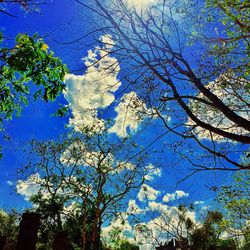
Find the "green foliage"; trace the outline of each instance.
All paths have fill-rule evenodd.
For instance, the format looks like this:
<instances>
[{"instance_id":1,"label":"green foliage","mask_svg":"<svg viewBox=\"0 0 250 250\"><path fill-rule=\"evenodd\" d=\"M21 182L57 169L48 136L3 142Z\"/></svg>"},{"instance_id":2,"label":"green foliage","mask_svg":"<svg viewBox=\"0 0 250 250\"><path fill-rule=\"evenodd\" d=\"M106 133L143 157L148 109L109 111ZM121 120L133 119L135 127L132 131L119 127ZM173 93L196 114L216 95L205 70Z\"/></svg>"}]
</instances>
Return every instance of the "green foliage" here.
<instances>
[{"instance_id":1,"label":"green foliage","mask_svg":"<svg viewBox=\"0 0 250 250\"><path fill-rule=\"evenodd\" d=\"M109 233L109 239L107 243L106 243L109 247L110 249L115 250L139 250L139 247L136 245L131 243L125 238L123 236L121 232L122 232L122 229L118 228L113 228Z\"/></svg>"},{"instance_id":2,"label":"green foliage","mask_svg":"<svg viewBox=\"0 0 250 250\"><path fill-rule=\"evenodd\" d=\"M48 45L44 43L42 39L39 39L36 34L32 37L24 34L19 34L16 38L14 48L8 48L3 45L4 41L3 35L0 31L0 131L3 130L2 125L3 121L12 119L14 115L17 117L21 115L23 107L28 105L30 96L32 96L35 101L39 99L47 102L54 101L57 96L59 96L65 87L63 82L65 73L67 72L66 66L62 63L60 59L55 57L52 51L49 51ZM59 112L61 116L67 111L64 110ZM36 86L34 91L31 83ZM2 157L1 150L1 145L0 148L0 158Z\"/></svg>"},{"instance_id":3,"label":"green foliage","mask_svg":"<svg viewBox=\"0 0 250 250\"><path fill-rule=\"evenodd\" d=\"M36 184L40 188L35 195L29 198L37 212L41 213L42 217L42 227L40 233L40 244L39 249L45 249L52 242L54 233L62 230L68 232L69 237L74 244L78 247L84 244L89 249L94 248L94 243L100 245L100 232L103 221L112 219L113 215L122 208L122 199L131 189L139 187L142 182L138 169L130 166L126 163L115 161L112 153L117 153L122 151L124 144L108 144L106 138L106 134L97 134L92 137L88 135L81 135L73 133L68 135L57 141L48 141L42 142L32 141L30 145L31 148L27 148L29 156L27 166L19 173L29 177L29 182Z\"/></svg>"},{"instance_id":4,"label":"green foliage","mask_svg":"<svg viewBox=\"0 0 250 250\"><path fill-rule=\"evenodd\" d=\"M220 212L214 211L208 211L207 215L204 222L202 226L194 230L191 237L193 243L192 245L192 249L197 250L207 250L211 249L216 250L236 250L236 246L234 241L233 239L223 240L219 238L222 232L222 229L221 224L223 221L223 216Z\"/></svg>"},{"instance_id":5,"label":"green foliage","mask_svg":"<svg viewBox=\"0 0 250 250\"><path fill-rule=\"evenodd\" d=\"M82 212L83 208L84 207L80 204L75 204L75 208L73 212L67 216L67 217L63 225L63 229L68 233L70 239L74 246L74 249L78 247L81 248L82 246L82 237L83 221L86 219L86 224L87 224L86 228L87 238L87 244L86 248L91 250L91 232L93 224L95 213L94 209L93 208L90 203L87 207L86 214L86 218L85 219L83 214Z\"/></svg>"},{"instance_id":6,"label":"green foliage","mask_svg":"<svg viewBox=\"0 0 250 250\"><path fill-rule=\"evenodd\" d=\"M66 72L66 66L62 64L61 59L54 57L53 52L48 50L48 45L45 44L42 39L37 38L37 35L31 37L24 34L19 34L16 38L16 43L13 48L1 47L0 50L0 97L0 123L5 119L12 119L13 115L19 116L22 110L22 106L28 104L28 98L31 93L31 82L36 85L37 89L33 95L34 100L41 99L46 101L46 102L55 100L55 99L62 91L66 87L63 83L64 76ZM1 39L3 36L1 33Z\"/></svg>"},{"instance_id":7,"label":"green foliage","mask_svg":"<svg viewBox=\"0 0 250 250\"><path fill-rule=\"evenodd\" d=\"M62 226L61 215L63 208L63 197L56 195L52 197L48 198L44 198L42 194L39 191L39 193L32 196L31 199L32 202L35 206L35 211L41 214L41 223L40 225L38 239L39 243L38 248L39 250L46 249L50 249L52 245L53 239L55 233L62 230Z\"/></svg>"},{"instance_id":8,"label":"green foliage","mask_svg":"<svg viewBox=\"0 0 250 250\"><path fill-rule=\"evenodd\" d=\"M9 212L5 212L5 211L0 209L0 236L6 236L7 238L6 246L5 249L15 249L16 241L18 233L18 228L20 220L19 214L14 210L13 210Z\"/></svg>"},{"instance_id":9,"label":"green foliage","mask_svg":"<svg viewBox=\"0 0 250 250\"><path fill-rule=\"evenodd\" d=\"M139 250L139 247L138 246L131 243L125 240L124 240L120 243L120 247L118 248L115 249L117 250Z\"/></svg>"},{"instance_id":10,"label":"green foliage","mask_svg":"<svg viewBox=\"0 0 250 250\"><path fill-rule=\"evenodd\" d=\"M60 104L60 108L54 113L54 116L62 117L66 116L69 112L69 108L70 107L66 106Z\"/></svg>"},{"instance_id":11,"label":"green foliage","mask_svg":"<svg viewBox=\"0 0 250 250\"><path fill-rule=\"evenodd\" d=\"M230 225L235 227L240 226L240 227L244 225L246 221L250 220L250 175L249 171L245 171L243 172L239 172L234 176L234 180L230 186L223 186L218 194L217 199L220 204L226 209L226 212L228 216L228 218L231 222Z\"/></svg>"},{"instance_id":12,"label":"green foliage","mask_svg":"<svg viewBox=\"0 0 250 250\"><path fill-rule=\"evenodd\" d=\"M249 232L245 234L245 241L243 245L240 249L241 250L249 250L250 248L250 232Z\"/></svg>"},{"instance_id":13,"label":"green foliage","mask_svg":"<svg viewBox=\"0 0 250 250\"><path fill-rule=\"evenodd\" d=\"M74 209L72 206L72 211L66 213L64 209L67 202L67 196L63 194L59 194L53 195L49 197L45 197L40 193L32 196L31 199L32 202L35 206L35 211L41 214L41 224L39 230L39 235L38 239L39 243L37 248L40 250L51 249L53 242L55 234L62 231L66 232L69 238L70 242L75 249L81 249L82 245L82 224L84 217L82 213L80 204L75 203ZM90 229L91 222L93 221L93 212L90 207L87 211L87 223Z\"/></svg>"},{"instance_id":14,"label":"green foliage","mask_svg":"<svg viewBox=\"0 0 250 250\"><path fill-rule=\"evenodd\" d=\"M249 55L250 51L250 45L249 41L250 35L250 26L249 22L250 18L250 14L249 1L247 0L206 0L207 7L209 11L208 21L218 21L216 29L217 37L214 38L211 52L217 57L219 63L223 62L232 68L233 68L235 74L239 75L245 78L249 77L250 73Z\"/></svg>"},{"instance_id":15,"label":"green foliage","mask_svg":"<svg viewBox=\"0 0 250 250\"><path fill-rule=\"evenodd\" d=\"M218 244L216 249L221 250L236 250L237 248L234 240L232 239L227 239L225 240L219 239Z\"/></svg>"},{"instance_id":16,"label":"green foliage","mask_svg":"<svg viewBox=\"0 0 250 250\"><path fill-rule=\"evenodd\" d=\"M206 1L208 9L209 8L219 8L219 11L221 15L221 21L223 25L228 25L228 30L229 28L229 24L231 24L231 29L233 24L237 26L234 26L234 30L238 31L241 35L243 33L247 33L250 31L249 16L250 16L249 1L247 0L226 0L228 1L222 0L208 0ZM236 33L232 33L231 35L236 35Z\"/></svg>"},{"instance_id":17,"label":"green foliage","mask_svg":"<svg viewBox=\"0 0 250 250\"><path fill-rule=\"evenodd\" d=\"M223 211L225 215L224 224L224 228L230 232L231 230L236 235L244 236L245 240L245 245L248 245L250 241L249 235L250 229L249 225L250 213L250 175L249 171L242 171L235 174L234 179L231 185L227 186L223 186L217 195L217 200Z\"/></svg>"}]
</instances>

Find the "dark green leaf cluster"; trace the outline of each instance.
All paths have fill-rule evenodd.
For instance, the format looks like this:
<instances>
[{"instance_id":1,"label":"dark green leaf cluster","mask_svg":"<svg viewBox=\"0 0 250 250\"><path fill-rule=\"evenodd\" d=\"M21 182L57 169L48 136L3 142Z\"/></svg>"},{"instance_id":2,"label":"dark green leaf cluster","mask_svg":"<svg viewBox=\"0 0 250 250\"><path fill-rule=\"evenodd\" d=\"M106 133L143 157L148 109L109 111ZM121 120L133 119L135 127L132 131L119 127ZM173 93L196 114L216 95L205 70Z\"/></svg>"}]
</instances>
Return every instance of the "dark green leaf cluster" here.
<instances>
[{"instance_id":1,"label":"dark green leaf cluster","mask_svg":"<svg viewBox=\"0 0 250 250\"><path fill-rule=\"evenodd\" d=\"M18 235L18 231L20 219L20 215L14 210L8 212L1 209L0 210L0 238L5 239L6 244L4 249L15 249L17 236Z\"/></svg>"},{"instance_id":2,"label":"dark green leaf cluster","mask_svg":"<svg viewBox=\"0 0 250 250\"><path fill-rule=\"evenodd\" d=\"M204 222L202 226L194 230L191 237L193 243L192 245L192 249L195 250L211 250L209 249L218 250L236 250L236 246L234 240L232 239L220 239L221 229L221 224L223 221L223 216L220 212L214 211L208 211L207 215Z\"/></svg>"}]
</instances>

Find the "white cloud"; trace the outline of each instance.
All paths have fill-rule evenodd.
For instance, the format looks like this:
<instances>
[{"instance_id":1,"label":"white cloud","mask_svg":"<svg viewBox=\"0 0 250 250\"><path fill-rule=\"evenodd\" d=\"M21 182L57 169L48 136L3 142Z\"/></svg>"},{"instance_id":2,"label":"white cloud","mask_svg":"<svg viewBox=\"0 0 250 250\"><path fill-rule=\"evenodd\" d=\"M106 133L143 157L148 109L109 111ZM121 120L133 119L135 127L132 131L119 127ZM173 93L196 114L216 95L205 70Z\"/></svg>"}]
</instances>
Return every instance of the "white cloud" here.
<instances>
[{"instance_id":1,"label":"white cloud","mask_svg":"<svg viewBox=\"0 0 250 250\"><path fill-rule=\"evenodd\" d=\"M138 98L136 93L135 92L132 92L125 94L121 99L115 110L117 112L117 116L115 119L115 124L109 130L110 133L115 133L119 136L121 137L125 137L128 135L127 128L128 128L133 131L137 130L139 125L143 120L147 116L149 116L151 112L146 106L144 102L139 98Z\"/></svg>"},{"instance_id":2,"label":"white cloud","mask_svg":"<svg viewBox=\"0 0 250 250\"><path fill-rule=\"evenodd\" d=\"M156 199L161 192L157 190L156 190L148 185L144 184L143 184L137 196L138 199L143 202L147 200L156 200Z\"/></svg>"},{"instance_id":3,"label":"white cloud","mask_svg":"<svg viewBox=\"0 0 250 250\"><path fill-rule=\"evenodd\" d=\"M167 211L170 207L159 202L152 201L151 200L148 204L149 209L152 211Z\"/></svg>"},{"instance_id":4,"label":"white cloud","mask_svg":"<svg viewBox=\"0 0 250 250\"><path fill-rule=\"evenodd\" d=\"M64 98L68 101L73 117L69 122L71 126L72 124L76 130L81 130L82 126L92 129L102 129L104 121L98 118L97 117L97 112L99 108L107 108L115 99L114 92L118 89L121 84L117 78L120 68L117 60L109 55L109 53L113 46L113 41L110 35L106 35L99 38L104 45L101 47L97 47L93 50L88 50L88 56L82 59L87 67L88 67L84 75L81 76L72 74L67 74L65 77L66 90L64 93Z\"/></svg>"},{"instance_id":5,"label":"white cloud","mask_svg":"<svg viewBox=\"0 0 250 250\"><path fill-rule=\"evenodd\" d=\"M162 171L161 169L156 167L151 164L149 164L149 165L145 167L146 175L144 176L145 180L150 181L154 180L157 177L161 177Z\"/></svg>"},{"instance_id":6,"label":"white cloud","mask_svg":"<svg viewBox=\"0 0 250 250\"><path fill-rule=\"evenodd\" d=\"M67 147L63 153L60 158L60 162L66 165L66 166L70 166L72 164L76 164L81 165L85 163L85 159L87 152L87 151L86 147L82 141L73 142L73 143ZM77 159L77 163L76 161Z\"/></svg>"},{"instance_id":7,"label":"white cloud","mask_svg":"<svg viewBox=\"0 0 250 250\"><path fill-rule=\"evenodd\" d=\"M38 193L41 188L41 185L38 183L41 183L41 180L39 174L33 174L26 180L18 180L16 187L17 191L17 193L24 196L27 201L31 198L31 196Z\"/></svg>"},{"instance_id":8,"label":"white cloud","mask_svg":"<svg viewBox=\"0 0 250 250\"><path fill-rule=\"evenodd\" d=\"M113 170L110 172L113 174L119 174L124 171L129 170L133 172L135 170L136 166L128 162L115 162L117 163L113 165Z\"/></svg>"},{"instance_id":9,"label":"white cloud","mask_svg":"<svg viewBox=\"0 0 250 250\"><path fill-rule=\"evenodd\" d=\"M246 90L246 86L250 82L242 78L238 78L231 74L224 74L219 77L214 81L207 84L206 87L221 100L223 101L223 103L240 116L250 121L250 110L247 105L250 101L250 95ZM189 105L195 114L200 120L213 126L221 129L228 132L243 135L248 135L248 131L238 126L233 122L226 117L222 112L217 109L211 107L200 102L195 101L191 101ZM196 126L194 130L200 139L212 139L219 142L225 140L225 138L202 128ZM192 126L196 124L189 118L187 125ZM201 92L197 97L206 99Z\"/></svg>"},{"instance_id":10,"label":"white cloud","mask_svg":"<svg viewBox=\"0 0 250 250\"><path fill-rule=\"evenodd\" d=\"M65 77L66 90L64 92L64 98L68 101L73 117L69 121L69 125L72 125L77 132L87 128L90 132L104 129L104 120L98 117L98 110L106 108L112 104L115 100L115 95L113 94L117 91L121 84L117 77L120 69L118 60L110 55L114 43L110 35L103 35L100 39L102 46L88 51L88 56L83 59L87 69L84 75L67 74ZM115 110L117 113L114 126L109 129L109 133L116 133L119 137L124 137L128 135L127 131L128 127L132 131L136 131L140 123L147 115L152 115L152 111L146 108L145 102L138 98L136 92L131 92L123 95Z\"/></svg>"},{"instance_id":11,"label":"white cloud","mask_svg":"<svg viewBox=\"0 0 250 250\"><path fill-rule=\"evenodd\" d=\"M195 200L194 205L200 205L204 204L204 201L196 201Z\"/></svg>"},{"instance_id":12,"label":"white cloud","mask_svg":"<svg viewBox=\"0 0 250 250\"><path fill-rule=\"evenodd\" d=\"M168 202L176 200L181 198L188 197L189 195L189 193L187 193L181 190L177 190L173 193L169 193L165 194L163 198L163 202Z\"/></svg>"},{"instance_id":13,"label":"white cloud","mask_svg":"<svg viewBox=\"0 0 250 250\"><path fill-rule=\"evenodd\" d=\"M71 183L75 182L83 191L84 189L88 190L88 193L91 189L91 186L80 183L79 182L75 176L71 176L70 178L66 178L60 183L61 187L52 184L51 182L40 177L39 173L38 173L30 175L26 180L18 180L17 182L16 189L18 194L23 195L25 200L29 201L32 195L38 194L40 192L41 196L42 195L43 199L48 199L51 197L52 193L56 193L62 195L73 195L75 198L75 194L69 189L64 186L65 182L69 182Z\"/></svg>"},{"instance_id":14,"label":"white cloud","mask_svg":"<svg viewBox=\"0 0 250 250\"><path fill-rule=\"evenodd\" d=\"M127 212L131 214L142 214L146 212L146 210L144 209L142 209L137 205L135 200L131 199L130 201L129 199L128 205Z\"/></svg>"}]
</instances>

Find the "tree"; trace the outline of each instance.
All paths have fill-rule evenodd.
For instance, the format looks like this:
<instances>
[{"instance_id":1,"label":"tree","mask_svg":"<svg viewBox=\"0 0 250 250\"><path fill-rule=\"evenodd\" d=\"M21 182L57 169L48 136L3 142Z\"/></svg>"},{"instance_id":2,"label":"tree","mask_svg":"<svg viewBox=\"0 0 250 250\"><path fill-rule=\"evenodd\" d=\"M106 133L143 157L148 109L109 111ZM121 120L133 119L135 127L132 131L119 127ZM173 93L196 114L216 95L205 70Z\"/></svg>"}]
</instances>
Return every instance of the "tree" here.
<instances>
[{"instance_id":1,"label":"tree","mask_svg":"<svg viewBox=\"0 0 250 250\"><path fill-rule=\"evenodd\" d=\"M205 24L207 16L200 10L201 6L196 2L170 1L160 1L147 7L139 5L133 5L129 2L125 3L121 0L112 0L112 6L108 5L109 2L94 1L91 5L78 0L79 4L92 11L101 19L100 26L111 35L114 42L114 49L110 53L117 56L123 67L121 78L129 84L134 86L147 104L156 107L155 111L167 129L187 141L191 140L207 152L215 159L212 166L201 164L190 158L188 152L185 156L186 160L193 164L195 171L210 169L232 170L249 169L249 164L244 164L232 156L232 151L237 151L240 145L247 151L247 146L250 142L249 101L246 97L249 92L249 80L245 69L240 68L244 63L245 54L237 56L236 61L232 56L235 50L227 51L223 55L215 54L209 43L216 33L204 25L202 27L207 36L197 41L193 23L191 17L198 16L200 23ZM218 25L223 30L228 30L229 26L238 26L238 22L229 24L227 19L220 23L221 19L213 20L213 25ZM237 9L244 7L244 21L247 14L247 8L240 0ZM218 6L214 0L213 3L207 11L217 10ZM228 146L232 148L232 141L236 144L236 148L227 150ZM230 6L233 1L227 1L224 5ZM247 24L243 29L249 35ZM170 116L172 120L170 124L166 118ZM205 53L205 58L201 57L199 53ZM229 96L233 98L234 102L229 102ZM219 92L224 89L223 97ZM195 61L190 55L192 51ZM236 88L230 88L237 83ZM214 113L216 118L212 120ZM249 46L247 40L245 45Z\"/></svg>"},{"instance_id":2,"label":"tree","mask_svg":"<svg viewBox=\"0 0 250 250\"><path fill-rule=\"evenodd\" d=\"M135 245L130 243L131 242L126 241L122 241L120 244L120 247L114 250L139 250L139 247Z\"/></svg>"},{"instance_id":3,"label":"tree","mask_svg":"<svg viewBox=\"0 0 250 250\"><path fill-rule=\"evenodd\" d=\"M66 67L59 58L55 57L53 52L49 50L49 46L36 34L33 36L29 36L25 34L19 34L16 36L15 43L6 40L2 31L0 31L0 131L4 130L3 121L12 119L13 116L20 117L24 105L28 105L31 96L35 100L53 101L61 94L65 87L64 82L64 77L67 71ZM17 17L8 10L14 5L20 6L26 11L37 11L39 6L47 2L43 2L34 0L2 0L0 3L0 13L15 17ZM62 108L58 110L57 114L62 116L66 109ZM37 87L35 88L31 87L33 83ZM2 157L1 150L0 152L0 158Z\"/></svg>"},{"instance_id":4,"label":"tree","mask_svg":"<svg viewBox=\"0 0 250 250\"><path fill-rule=\"evenodd\" d=\"M208 0L206 1L208 9L209 7L212 10L216 10L216 13L211 11L209 15L209 19L217 19L219 15L219 21L223 24L225 28L221 34L217 37L211 40L212 43L217 44L217 49L222 49L222 51L218 54L219 50L215 51L218 55L230 56L235 55L237 58L237 50L242 55L238 58L242 60L237 60L234 70L242 73L242 76L249 76L249 65L247 62L247 55L249 52L249 43L248 39L250 38L250 28L248 20L250 16L249 5L248 1L244 0L232 1L222 1ZM232 57L230 61L233 59Z\"/></svg>"},{"instance_id":5,"label":"tree","mask_svg":"<svg viewBox=\"0 0 250 250\"><path fill-rule=\"evenodd\" d=\"M236 250L236 247L235 242L233 239L229 239L225 240L220 239L220 236L222 232L221 227L221 223L223 220L223 216L220 212L214 211L208 211L207 215L204 222L201 227L199 227L193 231L191 238L192 240L192 248L190 249L201 250L211 249L232 250Z\"/></svg>"},{"instance_id":6,"label":"tree","mask_svg":"<svg viewBox=\"0 0 250 250\"><path fill-rule=\"evenodd\" d=\"M5 242L5 248L3 249L9 250L14 249L16 245L16 243L18 232L18 227L20 220L19 214L14 210L13 210L9 212L5 212L4 210L0 209L0 237L4 237L6 239Z\"/></svg>"},{"instance_id":7,"label":"tree","mask_svg":"<svg viewBox=\"0 0 250 250\"><path fill-rule=\"evenodd\" d=\"M17 17L17 16L9 11L9 8L13 5L19 6L22 8L26 11L33 11L31 12L37 11L39 6L46 3L45 1L29 0L1 0L0 3L0 13L7 15L11 17Z\"/></svg>"},{"instance_id":8,"label":"tree","mask_svg":"<svg viewBox=\"0 0 250 250\"><path fill-rule=\"evenodd\" d=\"M24 105L28 105L30 94L36 100L40 99L47 102L55 100L57 96L59 96L65 87L63 82L66 71L66 66L62 63L60 59L55 57L52 51L49 51L49 47L36 35L32 37L24 34L19 34L16 38L15 45L12 47L8 47L4 46L4 41L2 33L0 33L0 98L0 121L1 131L3 128L3 122L10 119L14 116L20 116ZM31 82L37 87L35 91L31 90Z\"/></svg>"},{"instance_id":9,"label":"tree","mask_svg":"<svg viewBox=\"0 0 250 250\"><path fill-rule=\"evenodd\" d=\"M107 139L107 134L101 130L94 131L96 132L91 131L91 135L85 132L77 136L70 137L64 140L56 142L51 141L45 142L34 142L30 151L32 158L28 164L26 170L30 168L29 177L25 182L19 181L18 186L18 192L22 194L22 186L28 183L35 185L37 194L30 197L32 202L38 206L37 210L43 213L47 217L47 222L53 224L59 229L63 227L62 219L63 215L70 222L69 213L78 214L77 218L82 219L81 223L82 227L82 249L100 249L100 235L102 223L114 217L116 213L121 209L122 202L126 196L132 189L137 188L141 185L144 179L142 174L143 170L142 162L144 160L142 156L139 157L131 155L134 150L126 139L126 143L109 143ZM128 145L130 147L130 151L125 152ZM116 160L118 155L124 160Z\"/></svg>"},{"instance_id":10,"label":"tree","mask_svg":"<svg viewBox=\"0 0 250 250\"><path fill-rule=\"evenodd\" d=\"M238 246L241 240L244 239L245 244L249 244L249 236L250 228L249 224L250 214L250 200L249 177L249 172L246 173L238 172L234 177L232 185L226 186L225 185L220 188L217 197L217 201L224 215L224 219L225 229L229 235L237 239Z\"/></svg>"},{"instance_id":11,"label":"tree","mask_svg":"<svg viewBox=\"0 0 250 250\"><path fill-rule=\"evenodd\" d=\"M176 239L180 241L184 239L189 240L192 233L195 229L197 227L192 209L188 209L184 204L177 206L179 207L173 206L171 207L164 205L159 204L152 207L152 205L150 206L150 210L147 215L152 219L144 226L149 229L147 230L152 230L154 244L160 245L163 243L162 240L166 241L167 240Z\"/></svg>"}]
</instances>

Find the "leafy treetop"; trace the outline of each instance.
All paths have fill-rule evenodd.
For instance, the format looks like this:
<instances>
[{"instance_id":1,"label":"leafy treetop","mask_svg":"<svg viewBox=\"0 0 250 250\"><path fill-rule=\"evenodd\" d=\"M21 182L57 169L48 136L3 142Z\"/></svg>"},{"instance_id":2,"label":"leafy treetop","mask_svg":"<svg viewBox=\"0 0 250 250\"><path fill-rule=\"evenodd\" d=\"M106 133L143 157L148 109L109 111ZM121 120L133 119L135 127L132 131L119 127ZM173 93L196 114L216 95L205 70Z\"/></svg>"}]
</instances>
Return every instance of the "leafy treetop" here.
<instances>
[{"instance_id":1,"label":"leafy treetop","mask_svg":"<svg viewBox=\"0 0 250 250\"><path fill-rule=\"evenodd\" d=\"M4 41L3 34L0 32L0 124L1 128L4 120L10 120L14 116L20 116L24 105L27 105L30 96L35 100L40 99L46 101L54 101L57 96L59 96L65 87L63 82L64 76L67 71L66 67L59 58L55 57L52 51L50 51L48 45L44 43L42 39L37 37L37 35L32 36L32 37L25 34L19 34L16 38L14 47L10 48L4 46ZM32 83L36 85L36 89L33 93Z\"/></svg>"}]
</instances>

